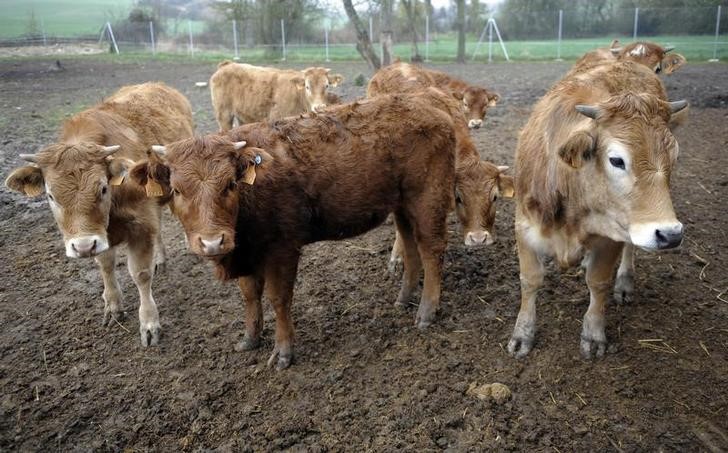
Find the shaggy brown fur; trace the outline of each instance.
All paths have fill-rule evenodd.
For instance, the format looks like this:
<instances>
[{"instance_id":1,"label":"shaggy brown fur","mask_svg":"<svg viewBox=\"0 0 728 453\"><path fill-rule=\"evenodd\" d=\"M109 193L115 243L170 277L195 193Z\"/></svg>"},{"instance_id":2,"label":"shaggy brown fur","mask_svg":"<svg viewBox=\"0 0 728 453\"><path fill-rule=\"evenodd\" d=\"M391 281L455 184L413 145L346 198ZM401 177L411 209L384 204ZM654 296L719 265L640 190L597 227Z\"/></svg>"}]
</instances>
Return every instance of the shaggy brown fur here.
<instances>
[{"instance_id":1,"label":"shaggy brown fur","mask_svg":"<svg viewBox=\"0 0 728 453\"><path fill-rule=\"evenodd\" d=\"M644 65L658 73L672 74L686 63L686 59L682 55L675 53L669 53L662 47L655 43L647 42L639 42L631 43L625 46L621 46L615 38L609 48L601 48L588 52L577 61L570 73L584 72L600 64L616 61L632 61Z\"/></svg>"},{"instance_id":2,"label":"shaggy brown fur","mask_svg":"<svg viewBox=\"0 0 728 453\"><path fill-rule=\"evenodd\" d=\"M6 180L7 187L30 196L40 195L47 187L51 206L61 232L66 241L83 236L95 235L106 242L111 250L106 253L113 259L113 246L127 242L133 251L139 251L139 261L134 267L151 274L152 252L159 237L161 210L158 200L148 198L142 188L124 181L127 167L135 161L144 159L152 144L171 142L191 136L193 132L192 112L188 100L177 91L161 83L148 83L123 88L100 104L77 114L64 122L58 142L45 147L39 154L29 158L35 165L18 168ZM119 304L120 296L113 273L113 266L101 266L104 276L106 305L105 320L114 319L122 313ZM144 330L141 339L145 344L158 338L158 319L155 332L148 332L153 338L147 340ZM102 146L120 145L120 149L112 155L103 151ZM164 250L158 250L158 264L163 264ZM156 313L156 306L148 309Z\"/></svg>"},{"instance_id":3,"label":"shaggy brown fur","mask_svg":"<svg viewBox=\"0 0 728 453\"><path fill-rule=\"evenodd\" d=\"M324 113L242 126L231 131L224 137L209 136L168 145L163 164L139 164L131 173L140 184L146 184L149 175L159 174L155 167L163 165L169 169L170 177L159 182L175 191L171 207L183 224L192 250L216 262L219 277L227 279L240 277L240 285L246 300L246 336L241 347L247 349L258 344L262 320L260 297L264 286L276 313L276 346L271 362L278 356L278 367L288 367L292 358L293 328L290 316L290 307L297 266L303 246L316 241L345 239L365 232L380 224L392 212L405 246L405 274L398 304L406 304L416 286L423 266L425 271L424 287L416 321L421 328L430 324L439 305L441 265L446 245L446 216L452 202L455 173L454 163L455 131L450 117L421 99L402 96L389 96L330 108ZM236 152L232 142L245 140L248 145ZM252 186L244 182L250 171L256 171ZM256 155L262 158L260 165L254 165Z\"/></svg>"},{"instance_id":4,"label":"shaggy brown fur","mask_svg":"<svg viewBox=\"0 0 728 453\"><path fill-rule=\"evenodd\" d=\"M328 86L336 86L344 80L340 74L329 74L330 70L322 67L313 67L300 71L261 67L224 61L210 79L210 85L212 102L221 132L233 128L233 121L236 117L239 124L275 119L300 114L322 108L332 101L336 101L338 97L327 92Z\"/></svg>"}]
</instances>

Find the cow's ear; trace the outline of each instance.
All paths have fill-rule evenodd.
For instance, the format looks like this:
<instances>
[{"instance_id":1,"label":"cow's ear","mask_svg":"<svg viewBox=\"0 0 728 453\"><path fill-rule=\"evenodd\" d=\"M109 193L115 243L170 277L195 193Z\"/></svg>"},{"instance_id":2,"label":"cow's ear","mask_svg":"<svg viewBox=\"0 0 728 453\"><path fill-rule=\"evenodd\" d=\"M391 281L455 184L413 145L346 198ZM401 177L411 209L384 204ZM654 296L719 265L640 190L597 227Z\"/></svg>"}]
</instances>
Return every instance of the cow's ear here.
<instances>
[{"instance_id":1,"label":"cow's ear","mask_svg":"<svg viewBox=\"0 0 728 453\"><path fill-rule=\"evenodd\" d=\"M500 95L496 93L492 93L488 95L488 106L490 107L494 107L500 99Z\"/></svg>"},{"instance_id":2,"label":"cow's ear","mask_svg":"<svg viewBox=\"0 0 728 453\"><path fill-rule=\"evenodd\" d=\"M515 194L515 187L514 180L513 176L501 174L499 174L498 179L498 186L499 192L502 197L508 198L512 198Z\"/></svg>"},{"instance_id":3,"label":"cow's ear","mask_svg":"<svg viewBox=\"0 0 728 453\"><path fill-rule=\"evenodd\" d=\"M669 53L665 55L661 61L661 67L662 71L666 74L670 74L678 69L683 66L686 62L685 57L680 54Z\"/></svg>"},{"instance_id":4,"label":"cow's ear","mask_svg":"<svg viewBox=\"0 0 728 453\"><path fill-rule=\"evenodd\" d=\"M330 75L329 73L328 77L329 85L335 87L339 85L339 84L343 82L344 78L341 74L336 74Z\"/></svg>"},{"instance_id":5,"label":"cow's ear","mask_svg":"<svg viewBox=\"0 0 728 453\"><path fill-rule=\"evenodd\" d=\"M238 174L238 179L249 185L253 185L257 179L266 174L273 162L273 157L263 149L250 146L240 149L238 156L239 161Z\"/></svg>"},{"instance_id":6,"label":"cow's ear","mask_svg":"<svg viewBox=\"0 0 728 453\"><path fill-rule=\"evenodd\" d=\"M145 188L148 197L160 197L170 192L170 172L167 166L160 162L154 162L145 160L137 163L128 170L129 177L137 184Z\"/></svg>"},{"instance_id":7,"label":"cow's ear","mask_svg":"<svg viewBox=\"0 0 728 453\"><path fill-rule=\"evenodd\" d=\"M43 175L40 168L33 166L24 166L16 169L6 178L5 185L10 189L30 197L35 197L45 192Z\"/></svg>"},{"instance_id":8,"label":"cow's ear","mask_svg":"<svg viewBox=\"0 0 728 453\"><path fill-rule=\"evenodd\" d=\"M113 186L121 185L127 177L129 169L134 166L134 162L128 159L122 158L114 158L110 156L106 158L107 162L107 168L109 176L109 183Z\"/></svg>"},{"instance_id":9,"label":"cow's ear","mask_svg":"<svg viewBox=\"0 0 728 453\"><path fill-rule=\"evenodd\" d=\"M579 169L583 165L584 161L588 160L594 155L596 148L596 142L593 136L589 133L585 131L580 131L573 134L559 149L559 156L566 164L575 169Z\"/></svg>"},{"instance_id":10,"label":"cow's ear","mask_svg":"<svg viewBox=\"0 0 728 453\"><path fill-rule=\"evenodd\" d=\"M303 90L305 86L305 78L300 76L297 76L292 79L291 78L291 83L299 90Z\"/></svg>"},{"instance_id":11,"label":"cow's ear","mask_svg":"<svg viewBox=\"0 0 728 453\"><path fill-rule=\"evenodd\" d=\"M452 90L451 93L454 98L458 100L463 100L464 96L464 91L455 89L456 90Z\"/></svg>"}]
</instances>

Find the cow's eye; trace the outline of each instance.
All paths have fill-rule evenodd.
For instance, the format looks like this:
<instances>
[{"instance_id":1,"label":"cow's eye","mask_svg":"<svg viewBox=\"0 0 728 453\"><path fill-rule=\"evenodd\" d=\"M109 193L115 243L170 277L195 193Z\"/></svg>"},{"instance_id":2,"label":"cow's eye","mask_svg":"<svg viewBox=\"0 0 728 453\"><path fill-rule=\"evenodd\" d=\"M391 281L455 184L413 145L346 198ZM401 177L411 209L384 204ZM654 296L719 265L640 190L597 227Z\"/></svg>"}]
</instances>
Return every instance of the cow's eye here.
<instances>
[{"instance_id":1,"label":"cow's eye","mask_svg":"<svg viewBox=\"0 0 728 453\"><path fill-rule=\"evenodd\" d=\"M50 201L55 201L55 200L53 196L49 191L47 194L47 195Z\"/></svg>"},{"instance_id":2,"label":"cow's eye","mask_svg":"<svg viewBox=\"0 0 728 453\"><path fill-rule=\"evenodd\" d=\"M101 195L103 196L107 194L108 190L107 186L103 186L101 189Z\"/></svg>"},{"instance_id":3,"label":"cow's eye","mask_svg":"<svg viewBox=\"0 0 728 453\"><path fill-rule=\"evenodd\" d=\"M176 188L172 188L171 192L173 196L175 196L179 195L179 191Z\"/></svg>"},{"instance_id":4,"label":"cow's eye","mask_svg":"<svg viewBox=\"0 0 728 453\"><path fill-rule=\"evenodd\" d=\"M457 204L462 204L462 200L460 192L457 189L455 192L455 200Z\"/></svg>"},{"instance_id":5,"label":"cow's eye","mask_svg":"<svg viewBox=\"0 0 728 453\"><path fill-rule=\"evenodd\" d=\"M496 201L498 198L498 194L493 194L492 197L492 202L496 202Z\"/></svg>"},{"instance_id":6,"label":"cow's eye","mask_svg":"<svg viewBox=\"0 0 728 453\"><path fill-rule=\"evenodd\" d=\"M625 164L623 159L618 157L610 157L609 160L610 164L614 167L624 170L625 168Z\"/></svg>"},{"instance_id":7,"label":"cow's eye","mask_svg":"<svg viewBox=\"0 0 728 453\"><path fill-rule=\"evenodd\" d=\"M230 192L234 191L236 189L237 185L235 181L232 181L227 185L226 190Z\"/></svg>"}]
</instances>

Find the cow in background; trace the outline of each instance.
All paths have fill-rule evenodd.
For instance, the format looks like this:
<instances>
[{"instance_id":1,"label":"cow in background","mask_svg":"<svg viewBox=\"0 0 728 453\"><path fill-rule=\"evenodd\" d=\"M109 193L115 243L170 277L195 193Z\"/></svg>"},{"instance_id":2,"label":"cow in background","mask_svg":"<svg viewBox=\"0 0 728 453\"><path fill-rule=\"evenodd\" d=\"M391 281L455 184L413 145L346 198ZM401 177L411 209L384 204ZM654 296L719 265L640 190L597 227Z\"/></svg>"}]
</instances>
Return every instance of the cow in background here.
<instances>
[{"instance_id":1,"label":"cow in background","mask_svg":"<svg viewBox=\"0 0 728 453\"><path fill-rule=\"evenodd\" d=\"M58 141L44 148L38 154L22 154L21 158L33 164L15 169L5 181L6 186L29 197L36 197L45 192L52 212L64 239L66 255L71 258L94 257L100 268L104 285L103 298L105 303L103 325L112 325L122 317L122 295L115 275L116 247L125 242L128 246L128 269L140 295L139 317L142 346L158 344L161 326L151 287L155 268L164 264L165 255L160 233L161 209L164 198L149 199L144 190L126 178L128 168L138 160L144 159L152 144L172 142L193 136L192 108L186 98L177 91L161 83L148 83L123 88L99 105L79 113L64 122ZM159 189L155 186L148 186L147 191L156 193Z\"/></svg>"},{"instance_id":2,"label":"cow in background","mask_svg":"<svg viewBox=\"0 0 728 453\"><path fill-rule=\"evenodd\" d=\"M311 67L301 71L263 67L223 61L210 79L210 85L213 108L221 131L232 129L234 118L241 124L277 119L322 109L333 101L337 101L338 97L329 95L328 88L338 86L344 79L340 74L330 74L330 69L319 67Z\"/></svg>"},{"instance_id":3,"label":"cow in background","mask_svg":"<svg viewBox=\"0 0 728 453\"><path fill-rule=\"evenodd\" d=\"M661 250L677 247L683 238L683 226L677 219L669 192L670 178L678 153L678 144L671 131L685 114L686 101L668 102L664 86L652 69L631 61L611 61L580 72L570 73L559 82L537 103L529 120L520 135L515 159L516 185L516 238L520 268L521 306L507 351L522 358L532 350L536 328L536 297L544 276L544 260L552 256L563 268L575 265L584 257L591 302L583 320L580 348L584 357L602 356L606 349L605 304L614 273L625 243L651 250ZM623 261L618 273L632 282L633 269ZM615 294L624 293L623 280L617 279Z\"/></svg>"},{"instance_id":4,"label":"cow in background","mask_svg":"<svg viewBox=\"0 0 728 453\"><path fill-rule=\"evenodd\" d=\"M625 46L621 46L618 40L614 39L609 48L601 48L588 52L577 61L570 72L579 72L591 69L596 65L607 63L614 61L633 61L654 70L655 73L672 74L686 63L686 58L679 54L671 53L675 46L669 46L664 48L655 43L647 42L639 42L631 43Z\"/></svg>"}]
</instances>

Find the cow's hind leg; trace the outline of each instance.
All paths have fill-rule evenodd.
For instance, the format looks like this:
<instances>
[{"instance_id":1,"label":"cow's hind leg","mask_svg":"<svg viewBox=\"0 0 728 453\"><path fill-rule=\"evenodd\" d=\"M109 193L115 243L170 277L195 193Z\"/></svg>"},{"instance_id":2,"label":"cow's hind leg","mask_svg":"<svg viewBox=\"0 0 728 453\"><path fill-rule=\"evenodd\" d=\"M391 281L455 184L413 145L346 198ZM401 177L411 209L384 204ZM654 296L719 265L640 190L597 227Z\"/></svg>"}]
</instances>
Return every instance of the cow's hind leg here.
<instances>
[{"instance_id":1,"label":"cow's hind leg","mask_svg":"<svg viewBox=\"0 0 728 453\"><path fill-rule=\"evenodd\" d=\"M292 296L296 277L299 257L297 251L280 254L271 254L267 261L265 271L265 292L274 309L276 316L275 345L273 352L267 363L269 367L277 360L276 366L279 370L287 368L291 365L294 357L294 331L291 313Z\"/></svg>"},{"instance_id":2,"label":"cow's hind leg","mask_svg":"<svg viewBox=\"0 0 728 453\"><path fill-rule=\"evenodd\" d=\"M544 267L536 252L521 238L520 233L516 230L516 238L518 253L520 273L521 305L512 335L507 346L508 352L517 358L525 357L532 349L534 342L536 330L536 302L537 292L543 283L544 273Z\"/></svg>"},{"instance_id":3,"label":"cow's hind leg","mask_svg":"<svg viewBox=\"0 0 728 453\"><path fill-rule=\"evenodd\" d=\"M245 304L245 331L244 338L236 345L235 349L239 351L250 350L257 348L260 344L260 335L263 328L263 313L261 301L264 285L264 280L262 276L246 276L238 278L238 282Z\"/></svg>"},{"instance_id":4,"label":"cow's hind leg","mask_svg":"<svg viewBox=\"0 0 728 453\"><path fill-rule=\"evenodd\" d=\"M102 325L109 326L122 320L123 314L121 307L123 299L115 273L116 253L116 248L111 248L94 259L99 266L101 273L104 286L104 290L102 296L105 303L102 321Z\"/></svg>"},{"instance_id":5,"label":"cow's hind leg","mask_svg":"<svg viewBox=\"0 0 728 453\"><path fill-rule=\"evenodd\" d=\"M614 287L614 299L619 303L628 303L633 300L634 290L634 246L631 244L625 244L623 248L620 265L619 266Z\"/></svg>"},{"instance_id":6,"label":"cow's hind leg","mask_svg":"<svg viewBox=\"0 0 728 453\"><path fill-rule=\"evenodd\" d=\"M395 223L397 230L397 238L400 243L398 247L400 248L404 257L404 269L401 289L395 304L397 306L407 306L419 282L420 275L422 268L422 264L415 240L413 231L410 223L402 213L397 213L395 216Z\"/></svg>"},{"instance_id":7,"label":"cow's hind leg","mask_svg":"<svg viewBox=\"0 0 728 453\"><path fill-rule=\"evenodd\" d=\"M399 233L397 229L395 229L395 240L393 244L391 253L390 258L388 264L388 269L390 273L396 273L398 267L403 261L404 251L404 247Z\"/></svg>"},{"instance_id":8,"label":"cow's hind leg","mask_svg":"<svg viewBox=\"0 0 728 453\"><path fill-rule=\"evenodd\" d=\"M154 300L151 287L154 272L153 259L154 251L153 242L153 238L149 236L148 240L136 240L129 243L128 269L131 277L138 289L140 298L139 315L141 343L145 347L158 344L161 329L157 307Z\"/></svg>"},{"instance_id":9,"label":"cow's hind leg","mask_svg":"<svg viewBox=\"0 0 728 453\"><path fill-rule=\"evenodd\" d=\"M588 359L594 356L602 357L606 350L607 343L605 329L605 314L606 302L612 283L615 265L622 251L622 244L614 242L608 239L600 239L591 247L587 264L586 279L590 294L590 303L583 320L580 346L582 355Z\"/></svg>"}]
</instances>

